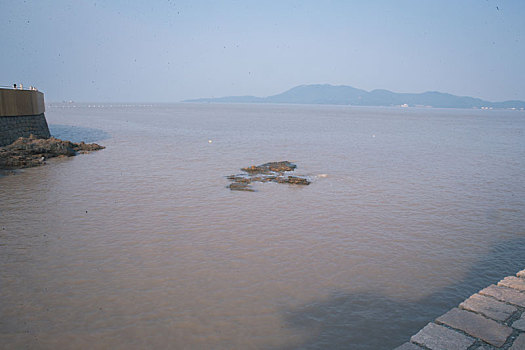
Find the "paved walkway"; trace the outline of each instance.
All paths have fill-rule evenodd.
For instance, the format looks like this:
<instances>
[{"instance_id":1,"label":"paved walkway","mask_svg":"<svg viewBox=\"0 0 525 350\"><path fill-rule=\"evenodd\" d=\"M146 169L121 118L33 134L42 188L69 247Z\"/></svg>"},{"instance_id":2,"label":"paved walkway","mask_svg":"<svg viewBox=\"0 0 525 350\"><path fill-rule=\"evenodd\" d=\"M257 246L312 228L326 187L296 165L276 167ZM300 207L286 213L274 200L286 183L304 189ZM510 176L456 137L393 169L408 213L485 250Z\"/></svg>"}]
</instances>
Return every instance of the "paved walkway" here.
<instances>
[{"instance_id":1,"label":"paved walkway","mask_svg":"<svg viewBox=\"0 0 525 350\"><path fill-rule=\"evenodd\" d=\"M512 276L506 277L496 285L491 285L468 298L457 307L449 311L424 327L407 342L393 350L419 350L423 349L440 350L479 350L498 349L525 350L525 269Z\"/></svg>"}]
</instances>

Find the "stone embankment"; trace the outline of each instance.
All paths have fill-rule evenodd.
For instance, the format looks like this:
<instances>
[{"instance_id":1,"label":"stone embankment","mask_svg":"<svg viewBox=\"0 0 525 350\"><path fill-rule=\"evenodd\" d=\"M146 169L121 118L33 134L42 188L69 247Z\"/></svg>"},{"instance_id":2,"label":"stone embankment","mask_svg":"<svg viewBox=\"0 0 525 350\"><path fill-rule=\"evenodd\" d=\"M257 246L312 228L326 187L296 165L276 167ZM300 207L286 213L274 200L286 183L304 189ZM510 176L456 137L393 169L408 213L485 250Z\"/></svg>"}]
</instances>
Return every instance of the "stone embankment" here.
<instances>
[{"instance_id":1,"label":"stone embankment","mask_svg":"<svg viewBox=\"0 0 525 350\"><path fill-rule=\"evenodd\" d=\"M44 165L46 159L57 157L67 157L74 156L78 153L84 153L106 148L97 144L75 143L69 141L65 141L51 137L46 139L38 138L33 135L27 138L23 137L18 138L14 143L4 147L0 147L0 170L9 170L22 168L26 168Z\"/></svg>"},{"instance_id":2,"label":"stone embankment","mask_svg":"<svg viewBox=\"0 0 525 350\"><path fill-rule=\"evenodd\" d=\"M492 285L473 295L454 308L427 325L411 338L409 342L405 343L393 350L419 350L423 349L440 350L479 350L498 349L525 350L525 270L521 270L516 276L506 277L496 285Z\"/></svg>"},{"instance_id":3,"label":"stone embankment","mask_svg":"<svg viewBox=\"0 0 525 350\"><path fill-rule=\"evenodd\" d=\"M0 146L8 145L15 141L20 137L29 137L31 134L41 138L49 138L50 134L46 120L45 115L42 113L37 115L31 115L11 117L7 116L0 116Z\"/></svg>"}]
</instances>

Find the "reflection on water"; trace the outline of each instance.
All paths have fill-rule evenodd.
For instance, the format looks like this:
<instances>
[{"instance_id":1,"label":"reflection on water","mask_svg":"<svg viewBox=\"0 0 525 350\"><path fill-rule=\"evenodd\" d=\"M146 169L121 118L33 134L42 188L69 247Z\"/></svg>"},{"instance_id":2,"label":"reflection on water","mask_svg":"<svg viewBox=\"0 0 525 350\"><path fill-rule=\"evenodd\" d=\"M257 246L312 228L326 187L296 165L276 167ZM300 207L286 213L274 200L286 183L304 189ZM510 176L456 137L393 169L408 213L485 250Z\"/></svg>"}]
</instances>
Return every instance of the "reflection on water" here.
<instances>
[{"instance_id":1,"label":"reflection on water","mask_svg":"<svg viewBox=\"0 0 525 350\"><path fill-rule=\"evenodd\" d=\"M91 143L96 142L110 138L110 134L101 129L91 128L87 127L83 127L71 125L53 124L49 124L50 133L53 137L64 140L68 140L77 143L82 142Z\"/></svg>"},{"instance_id":2,"label":"reflection on water","mask_svg":"<svg viewBox=\"0 0 525 350\"><path fill-rule=\"evenodd\" d=\"M499 242L484 256L472 266L463 279L416 300L393 298L387 294L378 293L372 290L354 293L349 293L343 290L335 291L330 297L305 304L295 308L282 311L289 327L296 328L306 334L303 343L299 345L295 344L290 349L304 348L311 349L335 348L340 349L374 349L389 348L385 345L386 339L398 339L391 344L399 344L410 339L410 335L404 334L402 338L398 333L400 329L413 329L414 333L448 309L457 305L474 291L478 291L508 275L513 275L524 267L525 236L513 240ZM420 283L411 287L415 289L419 288L426 279L421 279ZM372 336L373 330L381 332L379 336ZM348 343L358 345L349 347ZM394 327L391 323L398 323Z\"/></svg>"},{"instance_id":3,"label":"reflection on water","mask_svg":"<svg viewBox=\"0 0 525 350\"><path fill-rule=\"evenodd\" d=\"M112 136L101 142L107 149L73 158L52 160L44 167L23 170L19 176L0 177L0 342L7 348L48 348L139 349L143 348L240 349L390 349L409 339L418 329L474 292L525 266L525 167L524 114L519 112L295 106L213 105L182 104L107 108L49 108L46 115L51 125L71 124L101 130ZM300 187L268 183L259 185L255 193L228 191L226 175L237 172L240 167L284 159L297 163L299 172L315 180L310 186Z\"/></svg>"}]
</instances>

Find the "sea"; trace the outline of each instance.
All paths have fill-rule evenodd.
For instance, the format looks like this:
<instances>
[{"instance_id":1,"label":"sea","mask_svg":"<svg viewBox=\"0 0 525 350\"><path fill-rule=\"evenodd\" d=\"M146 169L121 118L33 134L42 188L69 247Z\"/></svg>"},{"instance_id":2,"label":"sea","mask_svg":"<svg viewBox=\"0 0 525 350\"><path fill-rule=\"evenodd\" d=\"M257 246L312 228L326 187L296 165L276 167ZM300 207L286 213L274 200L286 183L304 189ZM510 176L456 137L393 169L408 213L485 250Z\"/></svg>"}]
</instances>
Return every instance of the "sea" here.
<instances>
[{"instance_id":1,"label":"sea","mask_svg":"<svg viewBox=\"0 0 525 350\"><path fill-rule=\"evenodd\" d=\"M65 103L47 105L46 116L52 135L77 142L95 142L107 147L103 150L70 158L50 159L45 166L17 171L0 177L0 348L10 349L391 349L405 342L421 328L477 291L525 268L525 115L524 111L260 104L135 104ZM241 173L241 168L284 159L298 165L294 173L305 176L312 182L307 186L273 183L256 183L253 192L230 191L227 176Z\"/></svg>"}]
</instances>

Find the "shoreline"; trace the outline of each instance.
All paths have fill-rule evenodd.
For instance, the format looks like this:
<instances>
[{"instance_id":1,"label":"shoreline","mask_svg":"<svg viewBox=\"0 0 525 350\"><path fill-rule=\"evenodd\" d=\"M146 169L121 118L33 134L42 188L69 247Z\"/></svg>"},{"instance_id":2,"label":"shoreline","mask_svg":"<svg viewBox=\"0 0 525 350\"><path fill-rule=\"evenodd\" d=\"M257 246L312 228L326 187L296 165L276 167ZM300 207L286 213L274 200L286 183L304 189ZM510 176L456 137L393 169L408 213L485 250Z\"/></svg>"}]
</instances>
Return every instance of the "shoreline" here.
<instances>
[{"instance_id":1,"label":"shoreline","mask_svg":"<svg viewBox=\"0 0 525 350\"><path fill-rule=\"evenodd\" d=\"M474 294L454 308L429 323L416 334L407 342L393 350L449 349L481 350L496 349L503 349L518 350L525 349L525 269L520 271L514 276L507 276L495 285L491 285Z\"/></svg>"}]
</instances>

